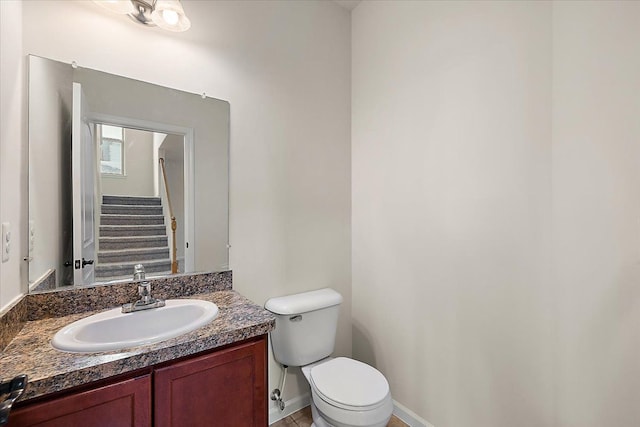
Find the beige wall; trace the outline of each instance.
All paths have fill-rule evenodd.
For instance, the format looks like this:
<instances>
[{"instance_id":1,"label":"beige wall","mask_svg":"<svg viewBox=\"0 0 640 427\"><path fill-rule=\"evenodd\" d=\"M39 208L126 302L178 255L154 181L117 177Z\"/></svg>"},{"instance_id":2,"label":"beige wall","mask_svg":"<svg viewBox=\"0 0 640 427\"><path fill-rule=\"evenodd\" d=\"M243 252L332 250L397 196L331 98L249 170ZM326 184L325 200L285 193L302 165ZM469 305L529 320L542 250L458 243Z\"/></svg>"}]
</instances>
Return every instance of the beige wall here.
<instances>
[{"instance_id":1,"label":"beige wall","mask_svg":"<svg viewBox=\"0 0 640 427\"><path fill-rule=\"evenodd\" d=\"M634 427L640 424L640 281L640 46L640 2L558 2L553 9L554 54L553 59L553 182L554 292L557 299L557 365L558 425L589 427L603 426Z\"/></svg>"},{"instance_id":2,"label":"beige wall","mask_svg":"<svg viewBox=\"0 0 640 427\"><path fill-rule=\"evenodd\" d=\"M133 25L128 18L111 15L92 2L24 1L24 54L31 53L158 84L228 100L231 106L230 265L234 273L234 287L256 303L263 304L269 297L329 286L341 292L346 299L342 307L337 349L339 354L351 354L350 306L350 17L348 11L331 2L247 1L226 1L206 2L185 0L183 5L192 22L189 32L177 34ZM301 394L305 385L299 375L288 380L286 399ZM270 381L273 388L281 375L276 364L270 363ZM12 288L4 282L4 264L2 290Z\"/></svg>"},{"instance_id":3,"label":"beige wall","mask_svg":"<svg viewBox=\"0 0 640 427\"><path fill-rule=\"evenodd\" d=\"M376 364L388 376L395 399L438 427L496 426L631 427L638 424L640 390L640 314L638 278L640 195L638 99L640 4L632 2L364 2L353 11L352 131L353 211L353 355Z\"/></svg>"},{"instance_id":4,"label":"beige wall","mask_svg":"<svg viewBox=\"0 0 640 427\"><path fill-rule=\"evenodd\" d=\"M549 191L551 62L549 5L541 2L364 2L353 11L353 130L352 134L353 184L353 356L373 363L388 376L394 398L437 427L549 426L553 409L553 330L547 274Z\"/></svg>"}]
</instances>

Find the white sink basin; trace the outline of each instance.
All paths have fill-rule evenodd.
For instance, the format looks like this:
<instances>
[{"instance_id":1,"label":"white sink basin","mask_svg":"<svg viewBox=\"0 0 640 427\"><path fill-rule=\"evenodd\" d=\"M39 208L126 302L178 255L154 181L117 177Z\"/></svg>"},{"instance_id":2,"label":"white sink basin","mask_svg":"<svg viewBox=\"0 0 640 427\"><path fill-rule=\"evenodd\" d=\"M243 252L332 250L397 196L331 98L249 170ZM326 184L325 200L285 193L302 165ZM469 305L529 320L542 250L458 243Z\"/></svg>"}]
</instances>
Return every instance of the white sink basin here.
<instances>
[{"instance_id":1,"label":"white sink basin","mask_svg":"<svg viewBox=\"0 0 640 427\"><path fill-rule=\"evenodd\" d=\"M157 308L127 313L122 313L121 308L117 308L81 319L68 325L57 332L51 342L53 347L62 351L84 353L118 350L136 346L154 343L178 336L194 330L212 321L218 315L218 307L213 303L206 301L194 299L179 299L175 300L167 300L164 307Z\"/></svg>"}]
</instances>

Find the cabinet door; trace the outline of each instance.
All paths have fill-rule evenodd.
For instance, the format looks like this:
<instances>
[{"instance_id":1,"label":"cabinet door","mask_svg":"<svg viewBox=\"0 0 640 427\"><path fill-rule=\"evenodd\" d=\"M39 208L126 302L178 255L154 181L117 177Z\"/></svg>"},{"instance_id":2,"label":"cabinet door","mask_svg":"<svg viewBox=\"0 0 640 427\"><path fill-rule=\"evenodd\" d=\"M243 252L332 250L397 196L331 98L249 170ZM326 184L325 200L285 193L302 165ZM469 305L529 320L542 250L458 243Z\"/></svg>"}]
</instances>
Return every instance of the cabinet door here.
<instances>
[{"instance_id":1,"label":"cabinet door","mask_svg":"<svg viewBox=\"0 0 640 427\"><path fill-rule=\"evenodd\" d=\"M43 427L121 427L138 427L151 426L151 387L150 374L123 381L41 403L36 403L10 412L8 427L38 426Z\"/></svg>"},{"instance_id":2,"label":"cabinet door","mask_svg":"<svg viewBox=\"0 0 640 427\"><path fill-rule=\"evenodd\" d=\"M254 427L267 425L266 366L266 336L262 336L259 340L243 344L210 354L183 361L155 371L154 384L154 424L159 427L171 426L176 427L216 427Z\"/></svg>"}]
</instances>

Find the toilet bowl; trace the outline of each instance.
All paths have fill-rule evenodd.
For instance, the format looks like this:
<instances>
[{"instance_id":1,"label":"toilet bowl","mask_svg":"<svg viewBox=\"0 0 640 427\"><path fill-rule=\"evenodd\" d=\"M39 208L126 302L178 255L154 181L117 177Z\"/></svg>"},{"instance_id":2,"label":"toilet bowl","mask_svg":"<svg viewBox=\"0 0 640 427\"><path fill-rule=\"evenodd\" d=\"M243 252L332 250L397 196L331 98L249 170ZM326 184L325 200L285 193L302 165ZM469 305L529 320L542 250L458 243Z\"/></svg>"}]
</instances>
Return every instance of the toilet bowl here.
<instances>
[{"instance_id":1,"label":"toilet bowl","mask_svg":"<svg viewBox=\"0 0 640 427\"><path fill-rule=\"evenodd\" d=\"M285 367L292 366L300 367L310 386L311 392L311 408L315 427L382 427L386 426L393 412L393 404L388 383L383 374L373 367L361 362L345 357L329 358L334 350L339 308L343 296L331 289L325 289L269 299L264 307L276 316L276 329L270 333L274 358Z\"/></svg>"},{"instance_id":2,"label":"toilet bowl","mask_svg":"<svg viewBox=\"0 0 640 427\"><path fill-rule=\"evenodd\" d=\"M387 380L378 370L366 364L349 358L340 357L335 359L329 358L313 364L302 367L302 371L311 388L311 407L315 427L385 427L392 415L393 404Z\"/></svg>"}]
</instances>

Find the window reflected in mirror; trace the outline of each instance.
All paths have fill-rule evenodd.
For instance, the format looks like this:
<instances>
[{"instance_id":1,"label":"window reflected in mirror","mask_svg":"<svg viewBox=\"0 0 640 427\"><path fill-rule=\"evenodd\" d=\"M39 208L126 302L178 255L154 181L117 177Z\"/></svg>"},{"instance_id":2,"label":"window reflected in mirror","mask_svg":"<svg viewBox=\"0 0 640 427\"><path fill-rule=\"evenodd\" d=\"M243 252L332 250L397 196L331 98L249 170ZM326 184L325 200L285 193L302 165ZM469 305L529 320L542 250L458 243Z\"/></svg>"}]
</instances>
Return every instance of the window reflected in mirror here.
<instances>
[{"instance_id":1,"label":"window reflected in mirror","mask_svg":"<svg viewBox=\"0 0 640 427\"><path fill-rule=\"evenodd\" d=\"M124 129L121 127L106 125L102 125L98 127L98 132L100 144L100 151L101 155L100 162L100 172L104 175L113 175L124 176Z\"/></svg>"}]
</instances>

